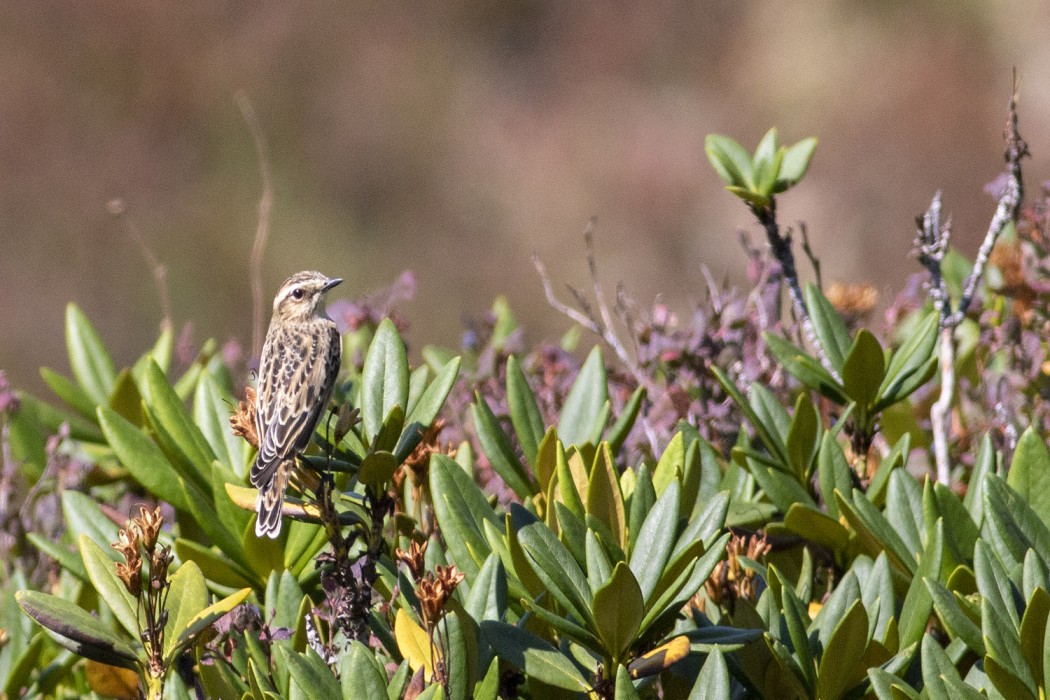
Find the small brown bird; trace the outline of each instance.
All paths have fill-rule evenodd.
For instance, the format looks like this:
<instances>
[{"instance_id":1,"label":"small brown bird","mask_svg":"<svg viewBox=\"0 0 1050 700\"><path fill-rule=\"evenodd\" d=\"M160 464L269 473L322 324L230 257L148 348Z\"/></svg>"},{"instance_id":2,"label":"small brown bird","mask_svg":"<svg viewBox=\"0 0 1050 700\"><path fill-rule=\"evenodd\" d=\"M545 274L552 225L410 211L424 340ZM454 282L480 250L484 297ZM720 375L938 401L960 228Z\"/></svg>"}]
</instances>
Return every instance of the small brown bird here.
<instances>
[{"instance_id":1,"label":"small brown bird","mask_svg":"<svg viewBox=\"0 0 1050 700\"><path fill-rule=\"evenodd\" d=\"M250 472L251 483L258 488L256 535L277 538L281 529L283 499L296 458L309 444L316 427L330 400L341 361L341 338L333 321L325 314L325 294L343 280L306 270L293 275L283 283L274 300L272 317L262 351L258 379L256 422L260 451Z\"/></svg>"}]
</instances>

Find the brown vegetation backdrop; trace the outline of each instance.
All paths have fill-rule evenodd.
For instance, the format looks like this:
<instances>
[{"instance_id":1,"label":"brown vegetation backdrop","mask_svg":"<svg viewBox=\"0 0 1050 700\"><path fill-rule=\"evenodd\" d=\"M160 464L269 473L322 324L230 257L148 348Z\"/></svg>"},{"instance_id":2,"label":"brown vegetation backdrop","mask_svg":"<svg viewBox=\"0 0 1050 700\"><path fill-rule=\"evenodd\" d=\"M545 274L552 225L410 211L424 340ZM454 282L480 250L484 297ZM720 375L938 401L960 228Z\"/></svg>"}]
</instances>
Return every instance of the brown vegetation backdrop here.
<instances>
[{"instance_id":1,"label":"brown vegetation backdrop","mask_svg":"<svg viewBox=\"0 0 1050 700\"><path fill-rule=\"evenodd\" d=\"M597 249L605 283L623 282L643 302L660 293L681 311L702 294L701 264L719 278L740 279L744 266L736 232L750 223L742 205L722 190L702 153L704 134L720 131L751 146L773 124L787 142L814 134L822 139L808 178L782 202L781 222L806 221L827 279L867 280L889 296L918 264L909 255L916 216L940 187L956 224L954 242L973 255L995 204L981 188L1001 170L1002 134L1014 65L1022 76L1021 126L1035 156L1026 165L1030 192L1050 176L1050 5L1043 0L934 2L825 0L802 3L717 1L610 3L501 2L376 3L108 0L18 0L0 4L0 364L14 384L38 389L41 363L65 370L62 318L65 301L79 302L124 363L151 343L162 313L149 268L106 202L118 197L167 270L176 327L193 320L196 338L251 340L251 300L248 270L260 183L253 142L232 96L245 89L269 140L276 197L264 273L267 296L292 271L311 267L348 279L338 292L352 296L392 283L404 268L417 271L419 293L405 309L413 324L407 340L457 344L464 317L481 315L501 292L535 337L557 335L568 323L547 307L529 255L539 251L556 282L586 283L582 232L591 214L599 217Z\"/></svg>"}]
</instances>

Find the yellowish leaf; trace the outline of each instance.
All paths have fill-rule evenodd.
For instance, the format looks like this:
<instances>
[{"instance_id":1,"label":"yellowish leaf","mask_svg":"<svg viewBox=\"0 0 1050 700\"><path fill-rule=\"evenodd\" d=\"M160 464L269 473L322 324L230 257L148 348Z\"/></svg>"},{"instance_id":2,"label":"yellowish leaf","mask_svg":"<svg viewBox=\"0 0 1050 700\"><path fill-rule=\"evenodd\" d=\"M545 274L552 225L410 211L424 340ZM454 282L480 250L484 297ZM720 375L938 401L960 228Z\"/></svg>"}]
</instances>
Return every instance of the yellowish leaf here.
<instances>
[{"instance_id":1,"label":"yellowish leaf","mask_svg":"<svg viewBox=\"0 0 1050 700\"><path fill-rule=\"evenodd\" d=\"M408 615L404 609L398 609L395 620L394 632L399 651L408 662L411 669L416 672L422 666L427 680L433 680L434 658L434 648L426 631Z\"/></svg>"},{"instance_id":2,"label":"yellowish leaf","mask_svg":"<svg viewBox=\"0 0 1050 700\"><path fill-rule=\"evenodd\" d=\"M139 675L134 671L105 664L91 660L87 660L85 673L88 684L92 691L102 696L119 700L136 700L140 697L139 688Z\"/></svg>"},{"instance_id":3,"label":"yellowish leaf","mask_svg":"<svg viewBox=\"0 0 1050 700\"><path fill-rule=\"evenodd\" d=\"M689 640L686 636L680 635L634 660L629 666L630 676L636 679L651 676L661 672L687 656L690 650Z\"/></svg>"}]
</instances>

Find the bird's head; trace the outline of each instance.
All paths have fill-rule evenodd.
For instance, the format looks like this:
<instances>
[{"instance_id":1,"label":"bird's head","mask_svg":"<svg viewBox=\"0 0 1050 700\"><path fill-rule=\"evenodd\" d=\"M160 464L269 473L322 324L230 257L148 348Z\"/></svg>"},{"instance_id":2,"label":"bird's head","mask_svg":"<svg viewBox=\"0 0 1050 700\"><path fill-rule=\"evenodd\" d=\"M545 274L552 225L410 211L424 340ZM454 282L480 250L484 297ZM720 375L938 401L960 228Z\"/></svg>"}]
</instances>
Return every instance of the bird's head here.
<instances>
[{"instance_id":1,"label":"bird's head","mask_svg":"<svg viewBox=\"0 0 1050 700\"><path fill-rule=\"evenodd\" d=\"M342 282L341 278L330 278L318 272L312 271L305 271L294 274L283 283L274 299L273 314L287 320L307 320L312 317L324 314L324 300L327 292Z\"/></svg>"}]
</instances>

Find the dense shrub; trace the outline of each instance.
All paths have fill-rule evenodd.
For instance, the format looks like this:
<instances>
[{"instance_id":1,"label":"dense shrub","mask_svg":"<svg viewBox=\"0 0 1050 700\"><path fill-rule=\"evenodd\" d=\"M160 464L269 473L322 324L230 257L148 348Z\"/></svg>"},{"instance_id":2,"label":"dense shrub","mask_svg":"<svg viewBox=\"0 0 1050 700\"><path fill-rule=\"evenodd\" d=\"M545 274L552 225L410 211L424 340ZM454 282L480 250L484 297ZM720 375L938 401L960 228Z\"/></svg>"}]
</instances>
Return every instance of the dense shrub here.
<instances>
[{"instance_id":1,"label":"dense shrub","mask_svg":"<svg viewBox=\"0 0 1050 700\"><path fill-rule=\"evenodd\" d=\"M576 291L574 307L558 302L539 262L552 304L579 324L560 344L528 348L505 301L472 327L457 351L425 345L414 368L390 311L363 302L332 307L345 333L346 373L285 508L286 524L278 540L256 538L247 473L253 458L252 392L212 341L181 364L170 327L132 367L119 369L88 319L70 304L65 330L72 378L44 368L54 404L0 384L4 450L0 686L5 696L222 698L809 697L1044 697L1050 680L1050 454L1044 441L1048 419L1046 200L1022 205L1021 159L1025 153L1011 102L1006 175L996 188L997 212L973 264L950 249L938 197L920 220L916 247L924 272L888 307L885 333L870 329L871 289L829 286L800 284L790 234L776 220L776 199L803 178L817 142L781 147L773 130L751 155L728 137L709 136L706 150L716 170L762 225L770 252L746 245L752 288L743 293L708 283L705 300L683 320L659 303L646 311L621 292L610 305L594 274L594 297ZM578 361L579 327L596 332L603 342Z\"/></svg>"}]
</instances>

